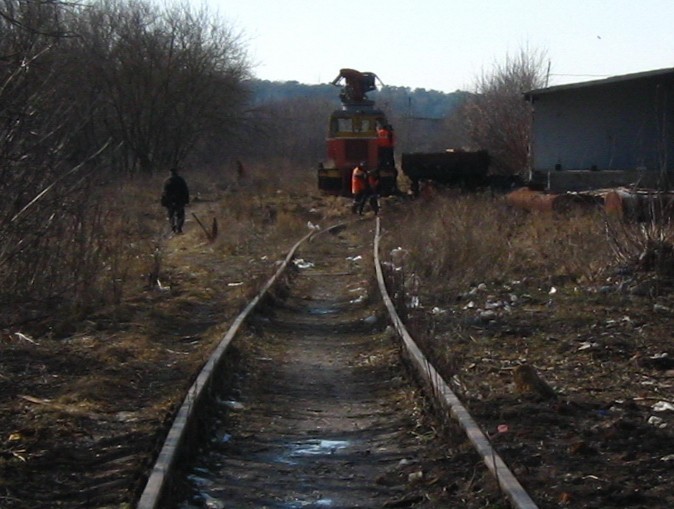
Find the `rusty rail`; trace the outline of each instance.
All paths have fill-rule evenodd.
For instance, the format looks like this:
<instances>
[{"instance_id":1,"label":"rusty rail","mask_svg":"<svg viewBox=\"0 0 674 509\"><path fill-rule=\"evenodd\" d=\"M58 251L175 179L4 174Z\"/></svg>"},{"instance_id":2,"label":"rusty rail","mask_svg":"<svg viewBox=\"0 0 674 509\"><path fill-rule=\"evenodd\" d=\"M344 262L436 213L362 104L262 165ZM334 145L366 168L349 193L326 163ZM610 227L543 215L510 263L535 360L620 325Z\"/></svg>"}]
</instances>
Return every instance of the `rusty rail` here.
<instances>
[{"instance_id":1,"label":"rusty rail","mask_svg":"<svg viewBox=\"0 0 674 509\"><path fill-rule=\"evenodd\" d=\"M539 509L502 459L494 449L488 439L462 403L423 354L406 329L395 308L386 288L379 256L379 248L381 232L381 221L377 218L374 246L374 255L376 275L380 291L392 322L403 342L404 347L414 367L423 380L430 385L433 392L441 405L447 409L464 430L469 439L496 480L503 493L508 497L516 509Z\"/></svg>"},{"instance_id":2,"label":"rusty rail","mask_svg":"<svg viewBox=\"0 0 674 509\"><path fill-rule=\"evenodd\" d=\"M140 509L157 509L172 477L177 456L186 439L187 431L196 419L198 404L205 399L205 395L213 382L214 374L224 357L225 352L242 324L281 275L285 271L298 248L311 237L323 231L329 231L342 225L338 224L324 230L311 231L294 244L277 270L257 294L237 317L212 353L187 393L177 413L136 507Z\"/></svg>"}]
</instances>

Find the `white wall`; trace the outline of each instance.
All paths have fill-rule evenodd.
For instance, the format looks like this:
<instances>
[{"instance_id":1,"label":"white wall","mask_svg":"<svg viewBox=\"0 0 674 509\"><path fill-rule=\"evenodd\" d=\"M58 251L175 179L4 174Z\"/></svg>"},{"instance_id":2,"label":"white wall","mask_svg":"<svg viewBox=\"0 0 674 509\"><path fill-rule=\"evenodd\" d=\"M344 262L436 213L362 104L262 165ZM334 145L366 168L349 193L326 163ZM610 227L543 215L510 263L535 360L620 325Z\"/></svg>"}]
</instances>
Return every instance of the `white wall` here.
<instances>
[{"instance_id":1,"label":"white wall","mask_svg":"<svg viewBox=\"0 0 674 509\"><path fill-rule=\"evenodd\" d=\"M559 163L562 170L605 169L624 170L645 167L649 170L660 170L660 160L669 155L665 168L674 169L674 79L661 77L552 91L536 97L534 104L534 123L532 141L532 164L534 170L551 171ZM663 121L667 126L663 137L662 130ZM665 139L667 148L662 148Z\"/></svg>"}]
</instances>

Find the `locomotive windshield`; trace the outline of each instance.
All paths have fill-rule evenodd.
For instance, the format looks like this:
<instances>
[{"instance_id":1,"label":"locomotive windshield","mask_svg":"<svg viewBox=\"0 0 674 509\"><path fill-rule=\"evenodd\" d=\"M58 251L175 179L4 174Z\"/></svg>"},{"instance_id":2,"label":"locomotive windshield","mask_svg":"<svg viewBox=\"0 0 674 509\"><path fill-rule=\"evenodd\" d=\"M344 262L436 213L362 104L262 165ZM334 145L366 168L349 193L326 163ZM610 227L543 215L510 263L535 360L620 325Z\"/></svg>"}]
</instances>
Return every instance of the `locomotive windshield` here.
<instances>
[{"instance_id":1,"label":"locomotive windshield","mask_svg":"<svg viewBox=\"0 0 674 509\"><path fill-rule=\"evenodd\" d=\"M330 126L330 135L333 136L364 135L369 135L376 136L377 123L381 123L386 121L379 117L359 116L355 115L353 116L332 118Z\"/></svg>"}]
</instances>

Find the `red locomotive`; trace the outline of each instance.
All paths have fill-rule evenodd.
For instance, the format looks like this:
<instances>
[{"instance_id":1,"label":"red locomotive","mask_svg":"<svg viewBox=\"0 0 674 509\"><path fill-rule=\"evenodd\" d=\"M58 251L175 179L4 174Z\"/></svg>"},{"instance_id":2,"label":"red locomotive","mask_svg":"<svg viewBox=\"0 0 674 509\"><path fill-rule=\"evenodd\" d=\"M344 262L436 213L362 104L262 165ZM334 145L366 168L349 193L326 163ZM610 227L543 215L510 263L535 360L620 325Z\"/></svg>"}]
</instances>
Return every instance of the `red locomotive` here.
<instances>
[{"instance_id":1,"label":"red locomotive","mask_svg":"<svg viewBox=\"0 0 674 509\"><path fill-rule=\"evenodd\" d=\"M380 178L379 194L386 195L392 194L397 189L396 182L397 172L392 156L393 146L392 131L383 112L375 107L375 102L367 98L366 93L376 90L375 74L368 72L361 72L351 69L343 69L331 84L343 86L339 96L343 107L330 115L327 142L327 160L319 165L318 174L318 186L321 191L331 194L343 196L351 196L351 174L354 167L363 162L367 170L378 169ZM381 137L386 128L390 132L388 142Z\"/></svg>"}]
</instances>

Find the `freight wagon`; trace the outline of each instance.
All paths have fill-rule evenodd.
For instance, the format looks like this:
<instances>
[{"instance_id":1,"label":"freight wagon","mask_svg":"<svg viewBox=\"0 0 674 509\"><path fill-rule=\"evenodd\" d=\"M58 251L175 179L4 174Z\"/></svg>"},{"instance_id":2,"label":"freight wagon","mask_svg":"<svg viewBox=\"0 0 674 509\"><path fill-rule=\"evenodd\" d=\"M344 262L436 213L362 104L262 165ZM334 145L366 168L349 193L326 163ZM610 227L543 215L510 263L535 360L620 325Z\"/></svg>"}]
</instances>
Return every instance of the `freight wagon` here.
<instances>
[{"instance_id":1,"label":"freight wagon","mask_svg":"<svg viewBox=\"0 0 674 509\"><path fill-rule=\"evenodd\" d=\"M448 151L443 152L425 153L402 153L401 170L411 180L411 190L414 195L418 195L421 181L430 181L451 187L458 187L463 189L472 190L487 186L491 183L488 174L490 159L488 151Z\"/></svg>"}]
</instances>

